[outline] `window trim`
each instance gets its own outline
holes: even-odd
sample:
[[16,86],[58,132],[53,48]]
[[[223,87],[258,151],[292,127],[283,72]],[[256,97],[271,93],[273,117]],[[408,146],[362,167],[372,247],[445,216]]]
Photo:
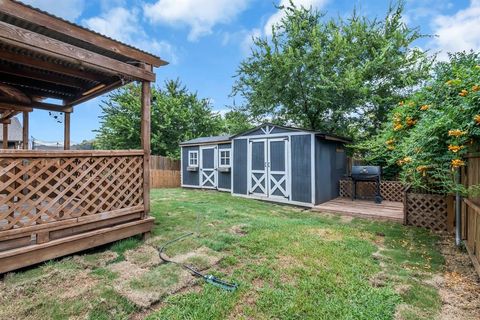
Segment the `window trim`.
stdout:
[[[232,162],[231,155],[231,148],[227,148],[223,149],[219,149],[219,161],[218,163],[219,167],[226,168],[230,168],[231,166],[231,160]],[[222,152],[228,152],[228,165],[224,164],[222,164]],[[227,159],[227,157],[224,157],[224,159]]]
[[[199,152],[196,150],[192,150],[188,151],[188,167],[199,167]],[[197,154],[196,155],[195,161],[196,159],[196,164],[192,164],[191,161],[192,160],[193,160],[192,156],[193,154]]]

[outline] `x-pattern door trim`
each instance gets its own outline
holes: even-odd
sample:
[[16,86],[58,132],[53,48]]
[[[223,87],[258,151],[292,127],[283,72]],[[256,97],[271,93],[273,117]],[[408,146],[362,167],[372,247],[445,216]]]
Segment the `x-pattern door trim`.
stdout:
[[[281,184],[284,182],[286,182],[286,178],[287,176],[285,171],[274,171],[276,172],[271,171],[269,176],[271,184],[273,181],[273,187],[270,188],[269,192],[271,196],[277,196],[279,195],[274,195],[274,193],[278,188],[281,193],[282,193],[284,197],[288,197],[287,191],[285,187],[284,189]],[[276,179],[274,175],[281,175],[279,174],[284,175],[278,180]]]
[[[249,150],[248,155],[249,167],[248,169],[250,173],[248,179],[248,185],[249,187],[248,192],[262,197],[268,195],[267,172],[267,143],[268,143],[266,139],[262,139],[258,140],[251,140],[249,144]],[[262,169],[252,169],[253,163],[252,165],[253,153],[253,143],[263,143],[263,149],[264,161]],[[257,175],[261,175],[261,176],[257,178]],[[259,186],[259,190],[257,190]]]
[[[288,163],[289,159],[288,154],[288,140],[283,138],[268,139],[268,175],[267,173],[268,179],[267,183],[268,185],[268,197],[289,198],[289,191],[287,178],[288,174],[288,169],[289,165]],[[280,170],[275,171],[271,170],[272,166],[272,160],[275,161],[271,156],[271,142],[283,142],[284,170],[278,171]],[[276,195],[273,193],[277,190],[281,192],[281,195]],[[283,188],[281,184],[285,182],[285,188]],[[283,176],[277,179],[278,178],[274,177],[279,175]]]
[[[217,147],[200,147],[200,162],[199,160],[201,173],[200,178],[200,187],[213,189],[217,188]],[[204,151],[211,149],[213,152],[213,168],[204,168]]]

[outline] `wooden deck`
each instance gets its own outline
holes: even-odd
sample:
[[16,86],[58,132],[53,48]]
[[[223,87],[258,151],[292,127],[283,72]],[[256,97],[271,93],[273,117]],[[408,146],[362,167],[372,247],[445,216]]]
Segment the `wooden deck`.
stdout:
[[339,198],[314,206],[312,209],[316,211],[332,213],[370,219],[387,220],[399,222],[403,222],[404,217],[403,206],[402,202],[383,201],[381,204],[377,204],[370,200],[355,200],[353,201],[349,198]]

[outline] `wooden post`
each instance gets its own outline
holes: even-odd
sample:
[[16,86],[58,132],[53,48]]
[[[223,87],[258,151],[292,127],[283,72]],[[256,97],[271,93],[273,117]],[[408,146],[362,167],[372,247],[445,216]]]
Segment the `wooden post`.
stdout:
[[29,113],[28,111],[24,111],[23,114],[23,138],[22,136],[23,144],[23,149],[26,150],[28,149],[29,129]]
[[454,232],[455,220],[455,199],[453,195],[446,195],[447,207],[447,232],[452,233]]
[[[142,148],[144,152],[143,163],[143,188],[144,194],[143,198],[144,202],[144,213],[143,217],[148,217],[150,210],[150,161],[151,145],[150,141],[151,129],[151,91],[150,82],[144,80],[142,83],[141,110],[141,142]],[[149,71],[153,71],[151,65],[146,64],[145,69]]]
[[8,149],[8,125],[10,124],[10,120],[5,120],[1,123],[3,123],[3,139],[2,148],[4,149]]
[[65,112],[64,115],[64,150],[70,150],[70,112]]

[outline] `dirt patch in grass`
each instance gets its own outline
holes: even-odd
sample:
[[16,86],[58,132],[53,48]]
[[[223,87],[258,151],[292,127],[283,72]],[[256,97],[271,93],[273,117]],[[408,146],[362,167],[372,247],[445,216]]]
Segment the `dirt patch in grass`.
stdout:
[[459,250],[455,246],[453,237],[443,237],[439,244],[440,250],[445,258],[445,273],[435,276],[431,281],[432,285],[437,286],[442,302],[442,307],[438,319],[480,319],[480,280],[468,256],[465,252]]
[[[8,275],[6,280],[8,284],[1,287],[0,300],[1,305],[0,312],[0,319],[45,319],[57,312],[51,308],[59,306],[64,301],[72,301],[78,308],[77,312],[79,318],[84,318],[88,312],[88,303],[89,297],[92,297],[98,280],[90,276],[87,270],[64,268],[60,263],[60,268],[47,266],[42,268],[33,269],[17,274],[12,273]],[[35,276],[35,270],[41,270],[42,276]]]
[[118,258],[118,253],[111,251],[103,251],[105,252],[93,253],[95,254],[78,255],[73,257],[73,261],[81,266],[85,268],[94,268],[105,267],[109,263],[113,261]]
[[195,280],[189,272],[174,264],[165,264],[152,269],[141,276],[123,284],[119,291],[123,295],[140,307],[144,308],[149,307],[154,303],[159,301],[167,295],[176,293],[181,289],[187,286],[191,282]]
[[128,261],[123,261],[118,263],[112,264],[107,267],[107,269],[117,274],[118,276],[116,282],[117,284],[125,282],[137,277],[139,277],[149,270],[139,267],[139,266]]
[[[156,249],[150,246],[143,246],[136,249],[128,251],[124,254],[127,260],[119,263],[113,264],[107,267],[112,271],[118,274],[118,278],[114,280],[113,285],[116,291],[139,307],[144,308],[148,308],[162,300],[165,296],[179,292],[184,288],[189,287],[198,280],[190,274],[191,273],[180,266],[172,263],[160,263]],[[170,258],[174,261],[181,263],[188,264],[200,271],[210,268],[218,263],[223,256],[206,247],[202,247],[193,251]]]
[[[184,254],[177,255],[171,258],[170,259],[176,262],[181,263],[191,264],[200,270],[208,269],[207,268],[217,264],[222,258],[222,255],[215,251],[214,251],[207,247],[201,247],[193,251],[188,252]],[[199,262],[203,260],[203,266],[195,266],[194,263],[195,261]]]
[[147,245],[143,245],[138,248],[133,250],[127,250],[124,254],[126,261],[133,263],[142,268],[149,268],[160,264],[161,262],[157,249],[151,246]]
[[333,229],[319,228],[309,228],[305,230],[307,231],[306,232],[312,235],[319,236],[322,240],[327,241],[339,241],[343,239],[343,234],[339,231]]
[[235,235],[244,236],[248,233],[246,229],[247,227],[247,225],[245,224],[238,224],[240,225],[235,225],[230,228],[229,231],[230,233]]

